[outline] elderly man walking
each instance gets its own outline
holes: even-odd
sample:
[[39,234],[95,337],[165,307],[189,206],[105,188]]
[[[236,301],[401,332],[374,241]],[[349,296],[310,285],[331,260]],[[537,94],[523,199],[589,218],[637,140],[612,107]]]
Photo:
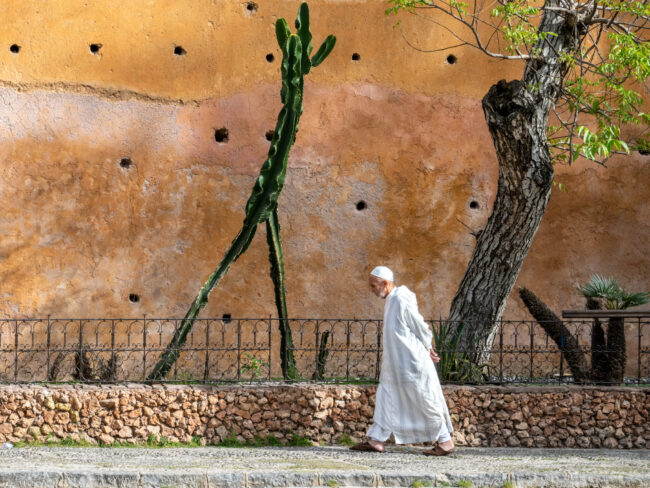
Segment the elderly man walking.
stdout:
[[374,294],[386,301],[384,313],[383,338],[383,354],[379,386],[377,390],[373,424],[368,431],[369,441],[350,447],[354,450],[384,452],[384,443],[392,433],[397,444],[439,441],[434,449],[424,451],[424,455],[443,456],[452,453],[454,446],[451,436],[453,428],[434,364],[441,360],[432,348],[432,332],[419,313],[415,294],[405,286],[395,286],[392,270],[380,265],[371,272],[369,283]]

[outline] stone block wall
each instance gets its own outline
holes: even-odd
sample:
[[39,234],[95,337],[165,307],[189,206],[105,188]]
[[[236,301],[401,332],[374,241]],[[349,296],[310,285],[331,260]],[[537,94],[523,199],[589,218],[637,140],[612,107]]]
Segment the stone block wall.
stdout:
[[[334,443],[343,435],[362,439],[372,419],[376,385],[324,385],[301,384],[297,385],[177,386],[149,386],[137,385],[87,386],[70,385],[58,386],[13,385],[0,387],[0,442],[69,437],[78,440],[108,444],[118,441],[144,442],[151,436],[163,436],[172,441],[190,442],[194,436],[200,436],[205,444],[214,444],[233,434],[241,441],[272,435],[283,441],[294,435],[307,437],[315,442]],[[629,388],[550,387],[536,388],[446,386],[444,390],[456,431],[454,435],[457,445],[482,446],[646,448],[650,446],[650,424],[647,420],[650,409],[650,390]]]

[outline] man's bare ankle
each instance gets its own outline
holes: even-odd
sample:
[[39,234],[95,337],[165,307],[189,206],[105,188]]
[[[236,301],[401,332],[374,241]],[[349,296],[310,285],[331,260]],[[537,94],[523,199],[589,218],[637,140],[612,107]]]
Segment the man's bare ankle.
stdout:
[[383,450],[384,446],[384,444],[383,442],[372,439],[369,439],[369,443],[374,447],[377,449],[379,449]]
[[454,448],[454,444],[452,440],[449,440],[438,444],[440,447],[445,450],[450,450]]

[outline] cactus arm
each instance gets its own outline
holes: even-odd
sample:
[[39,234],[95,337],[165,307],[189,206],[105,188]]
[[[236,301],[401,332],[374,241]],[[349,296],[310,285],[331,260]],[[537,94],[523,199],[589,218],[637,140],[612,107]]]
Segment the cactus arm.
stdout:
[[310,56],[314,46],[311,44],[312,36],[310,29],[309,10],[307,3],[302,3],[299,8],[298,15],[295,22],[295,26],[297,30],[297,34],[300,38],[303,49],[303,54],[301,62],[301,71],[303,76],[309,73],[311,66]]
[[191,305],[157,364],[147,378],[148,381],[152,381],[159,380],[165,377],[180,354],[180,349],[186,341],[188,335],[193,325],[195,319],[207,303],[209,294],[212,290],[226,274],[231,265],[245,250],[249,245],[255,233],[256,226],[249,226],[242,229],[233,242],[231,246],[218,266],[201,289]]
[[290,30],[286,21],[283,17],[276,21],[275,29],[276,31],[276,37],[283,54],[283,61],[281,65],[281,75],[283,81],[281,91],[281,101],[284,106],[286,103],[286,93],[287,89],[284,82],[287,75],[287,67],[285,64],[284,60],[288,58],[287,42],[291,34]]
[[286,94],[286,104],[281,110],[275,130],[276,137],[272,140],[267,159],[263,165],[246,206],[246,218],[243,225],[251,223],[261,223],[268,219],[276,205],[285,180],[287,162],[290,149],[295,140],[295,132],[300,116],[300,111],[302,107],[302,93],[300,89],[300,59],[302,51],[300,39],[295,35],[291,35],[287,42],[288,55],[283,60],[283,70],[287,72],[286,78],[283,77],[283,89]]
[[277,208],[266,222],[267,236],[267,240],[269,247],[269,257],[271,272],[271,277],[273,281],[276,305],[280,321],[279,325],[281,337],[281,368],[285,379],[297,379],[297,375],[293,353],[293,343],[290,326],[289,327],[286,299],[284,260],[280,235],[280,226],[277,212]]
[[318,50],[311,60],[311,66],[316,67],[322,63],[329,55],[333,49],[336,43],[336,37],[332,35],[329,35],[324,42],[323,42]]
[[276,21],[275,28],[277,41],[279,46],[284,50],[287,41],[291,34],[288,24],[284,18],[281,18]]

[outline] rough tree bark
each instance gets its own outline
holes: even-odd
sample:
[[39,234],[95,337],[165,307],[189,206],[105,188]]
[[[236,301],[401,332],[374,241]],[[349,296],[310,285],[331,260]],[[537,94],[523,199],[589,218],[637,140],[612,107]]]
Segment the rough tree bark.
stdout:
[[609,318],[607,337],[607,357],[610,368],[607,383],[618,384],[623,383],[625,370],[626,358],[625,326],[623,318],[617,317]]
[[[495,147],[499,165],[498,188],[493,210],[484,229],[478,233],[476,246],[452,303],[448,321],[453,333],[461,324],[465,324],[459,346],[467,351],[470,359],[479,365],[487,361],[496,330],[507,300],[546,209],[552,187],[553,171],[546,133],[548,115],[558,95],[568,68],[561,58],[561,53],[574,53],[587,32],[578,15],[588,15],[589,11],[571,15],[555,10],[544,10],[538,31],[553,33],[540,40],[533,52],[538,52],[537,57],[527,60],[522,79],[508,82],[503,80],[492,86],[482,101],[486,121]],[[546,0],[545,6],[559,6],[558,0]]]

